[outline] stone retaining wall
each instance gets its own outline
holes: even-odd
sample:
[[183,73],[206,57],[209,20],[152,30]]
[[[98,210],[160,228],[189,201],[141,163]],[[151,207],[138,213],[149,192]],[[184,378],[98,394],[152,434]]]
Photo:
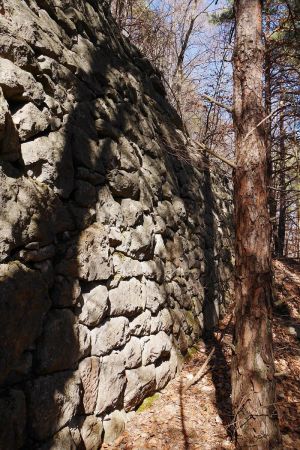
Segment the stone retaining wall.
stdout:
[[103,438],[109,441],[122,429],[127,413],[136,409],[147,396],[164,387],[175,374],[183,357],[204,330],[215,324],[230,295],[231,255],[231,195],[228,180],[215,169],[209,170],[206,163],[197,169],[180,162],[173,154],[185,145],[180,120],[168,102],[158,73],[142,55],[119,34],[104,2],[97,0],[3,0],[0,5],[0,291],[0,448],[5,450],[30,449],[98,449]]

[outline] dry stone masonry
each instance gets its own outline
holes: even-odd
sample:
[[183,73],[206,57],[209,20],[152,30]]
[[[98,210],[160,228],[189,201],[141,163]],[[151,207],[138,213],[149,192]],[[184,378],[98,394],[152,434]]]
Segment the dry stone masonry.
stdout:
[[197,170],[173,156],[185,145],[181,121],[167,101],[159,73],[118,31],[109,13],[106,2],[99,0],[1,0],[0,5],[0,382],[0,448],[6,450],[29,449],[99,449],[103,440],[110,442],[123,430],[127,415],[138,407],[146,397],[163,388],[179,369],[182,358],[205,329],[214,325],[229,296],[231,265],[231,197],[227,179],[214,168],[209,171],[206,160]]

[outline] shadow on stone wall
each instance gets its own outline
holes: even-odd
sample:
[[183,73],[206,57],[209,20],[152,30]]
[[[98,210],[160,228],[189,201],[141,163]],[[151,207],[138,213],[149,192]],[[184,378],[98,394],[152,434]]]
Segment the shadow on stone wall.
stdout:
[[[46,106],[52,111],[51,130],[47,127],[22,143],[22,154],[26,175],[22,182],[28,185],[25,190],[40,189],[39,194],[27,196],[23,206],[44,202],[43,208],[33,206],[36,228],[49,226],[50,232],[27,233],[12,231],[18,238],[4,251],[11,252],[4,262],[19,260],[30,272],[34,284],[40,276],[51,300],[37,318],[36,323],[48,311],[41,330],[34,332],[29,343],[23,341],[14,355],[14,359],[26,360],[21,368],[11,371],[4,387],[5,399],[2,408],[7,410],[5,425],[13,423],[14,437],[4,432],[2,440],[15,449],[99,448],[103,435],[103,426],[108,440],[123,428],[126,412],[131,411],[156,390],[161,388],[174,376],[181,357],[200,336],[204,327],[210,330],[217,320],[219,303],[225,301],[216,286],[226,290],[226,280],[221,281],[215,259],[223,259],[216,252],[216,238],[213,210],[223,209],[215,202],[209,171],[197,172],[170,154],[169,150],[183,144],[175,128],[181,128],[180,120],[165,98],[159,76],[144,57],[119,35],[107,12],[105,18],[98,2],[76,2],[77,11],[69,6],[65,16],[55,15],[52,4],[43,0],[30,3],[38,24],[42,17],[37,5],[45,10],[76,43],[70,49],[83,59],[81,67],[68,62],[67,67],[55,61],[55,54],[43,45],[33,47],[40,66],[33,71],[47,95]],[[8,99],[10,108],[18,113],[20,106],[11,95]],[[50,104],[55,96],[61,98],[62,103]],[[33,234],[38,242],[29,242]],[[25,398],[15,400],[24,391]],[[60,82],[63,89],[59,97]],[[9,332],[18,334],[18,329]]]

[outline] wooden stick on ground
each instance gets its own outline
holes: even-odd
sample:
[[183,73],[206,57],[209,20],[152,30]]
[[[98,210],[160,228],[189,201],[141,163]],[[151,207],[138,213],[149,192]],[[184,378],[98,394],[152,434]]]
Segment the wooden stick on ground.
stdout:
[[[208,356],[203,364],[192,380],[189,381],[186,385],[183,390],[185,392],[193,385],[197,383],[205,374],[206,373],[206,369],[211,359],[214,354],[216,349],[216,345],[214,345]],[[224,337],[227,330],[231,323],[233,318],[233,314],[231,314],[229,320],[227,324],[222,331],[220,337],[217,341],[217,344],[220,344]],[[232,349],[234,352],[234,347],[232,344],[228,344],[233,347]]]
[[188,389],[193,385],[199,381],[204,375],[207,367],[212,357],[215,352],[215,346],[211,351],[203,364],[200,369],[197,373],[193,378],[193,379],[188,382],[184,389],[184,392]]

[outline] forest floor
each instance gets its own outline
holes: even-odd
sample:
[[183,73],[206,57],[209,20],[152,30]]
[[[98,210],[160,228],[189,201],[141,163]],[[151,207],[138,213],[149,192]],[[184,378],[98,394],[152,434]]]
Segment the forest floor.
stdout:
[[[103,450],[147,450],[207,450],[234,449],[231,437],[233,416],[232,418],[230,371],[232,328],[230,321],[230,313],[220,323],[220,331],[199,342],[193,355],[186,361],[180,374],[161,391],[150,407],[136,414],[127,424],[125,432],[111,445],[103,444]],[[283,261],[275,260],[274,265],[276,290],[273,328],[277,386],[277,403],[284,449],[300,449],[300,304],[300,265],[292,261]],[[206,359],[214,346],[215,351],[204,377],[185,392],[184,388],[197,372]],[[219,344],[221,333],[223,337]]]

